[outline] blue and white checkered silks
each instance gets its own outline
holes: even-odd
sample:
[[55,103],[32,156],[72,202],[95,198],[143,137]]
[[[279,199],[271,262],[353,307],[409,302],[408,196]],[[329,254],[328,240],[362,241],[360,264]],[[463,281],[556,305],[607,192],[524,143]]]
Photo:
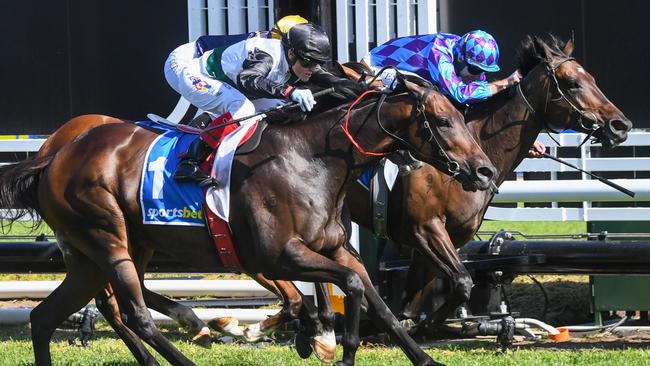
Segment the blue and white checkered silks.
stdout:
[[435,34],[410,36],[393,39],[373,49],[363,60],[376,71],[385,66],[392,65],[401,71],[417,75],[439,86],[443,92],[447,94],[460,103],[471,103],[489,98],[492,94],[484,74],[478,80],[468,83],[464,83],[457,73],[454,61],[454,47],[461,38],[457,35],[442,33]]

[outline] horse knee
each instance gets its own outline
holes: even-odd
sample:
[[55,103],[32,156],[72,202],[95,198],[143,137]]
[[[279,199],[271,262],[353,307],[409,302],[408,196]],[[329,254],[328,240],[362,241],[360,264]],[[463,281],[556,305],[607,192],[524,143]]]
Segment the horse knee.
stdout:
[[150,315],[146,309],[143,312],[141,309],[135,311],[131,314],[122,314],[121,316],[124,324],[146,342],[152,340],[158,331]]
[[296,296],[298,297],[286,299],[285,302],[284,306],[286,313],[293,319],[297,319],[302,309],[303,305],[302,297],[300,296]]
[[455,282],[454,293],[458,298],[464,302],[469,300],[473,284],[472,277],[468,274],[463,274],[457,278]]
[[364,295],[365,288],[361,279],[356,273],[352,273],[347,276],[346,283],[347,291],[351,294],[349,295],[361,297]]

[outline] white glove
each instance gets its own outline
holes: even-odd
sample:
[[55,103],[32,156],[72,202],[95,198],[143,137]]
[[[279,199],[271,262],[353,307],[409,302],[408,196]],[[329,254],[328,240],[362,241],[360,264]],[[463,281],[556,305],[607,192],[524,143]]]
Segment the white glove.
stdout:
[[397,86],[396,77],[396,71],[393,69],[387,69],[382,72],[382,73],[379,78],[381,79],[386,89],[393,89]]
[[291,99],[299,104],[301,109],[306,112],[311,111],[316,102],[311,91],[308,89],[295,89],[291,94]]

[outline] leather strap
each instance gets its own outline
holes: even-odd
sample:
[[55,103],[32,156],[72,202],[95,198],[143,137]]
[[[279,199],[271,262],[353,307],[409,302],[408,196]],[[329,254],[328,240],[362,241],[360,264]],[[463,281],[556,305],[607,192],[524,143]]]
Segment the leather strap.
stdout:
[[210,235],[214,242],[219,257],[222,263],[227,270],[238,273],[242,273],[244,270],[240,263],[233,243],[230,229],[228,224],[211,211],[207,205],[204,205],[204,210],[208,228]]
[[375,167],[374,173],[370,185],[370,189],[372,200],[372,216],[373,230],[376,235],[381,238],[388,238],[387,225],[388,203],[388,186],[385,179],[384,170],[385,159],[382,159]]

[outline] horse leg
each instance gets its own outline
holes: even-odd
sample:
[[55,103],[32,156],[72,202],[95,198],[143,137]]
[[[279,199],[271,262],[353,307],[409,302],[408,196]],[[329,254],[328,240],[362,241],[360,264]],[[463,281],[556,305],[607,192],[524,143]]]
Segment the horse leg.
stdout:
[[349,245],[338,250],[335,254],[335,258],[338,263],[356,272],[363,283],[365,289],[364,296],[368,303],[367,316],[380,328],[387,332],[399,345],[413,364],[420,366],[443,365],[436,362],[427,355],[415,342],[408,334],[405,328],[401,326],[399,322],[381,298],[375,289],[363,264],[358,253]]
[[275,293],[282,301],[282,309],[277,313],[258,323],[247,326],[244,332],[244,337],[247,342],[255,342],[264,336],[269,334],[279,326],[287,322],[298,318],[303,305],[303,296],[295,287],[292,282],[279,280],[271,281],[265,278],[260,272],[256,274],[248,274],[255,280],[270,291]]
[[97,308],[101,312],[105,319],[111,326],[127,346],[140,365],[160,365],[143,344],[138,336],[129,329],[122,321],[119,308],[112,289],[111,285],[107,284],[105,288],[100,293],[96,295],[95,300]]
[[189,333],[193,343],[205,348],[211,348],[210,330],[204,322],[197,317],[190,307],[183,305],[147,289],[144,285],[144,273],[149,262],[153,256],[154,251],[148,248],[146,244],[143,240],[137,240],[135,244],[132,248],[132,257],[138,271],[139,278],[141,283],[144,300],[148,307],[157,311],[173,319],[182,326],[189,328]]
[[[431,322],[434,326],[438,326],[442,324],[451,311],[464,302],[468,301],[470,296],[471,290],[473,284],[471,276],[462,263],[443,223],[439,220],[432,220],[416,230],[415,237],[418,246],[418,250],[434,265],[433,269],[440,272],[442,278],[446,278],[450,280],[450,287],[444,304],[435,312],[436,316]],[[435,287],[429,278],[427,285],[429,292],[433,291]]]
[[[101,271],[91,260],[75,249],[65,247],[63,251],[67,270],[66,276],[62,283],[45,299],[31,311],[30,316],[32,340],[36,365],[51,365],[51,357],[49,347],[51,337],[57,326],[73,313],[86,305],[104,284],[106,280]],[[62,248],[64,248],[64,241],[59,236],[58,241]]]
[[292,240],[286,244],[283,254],[278,260],[273,267],[267,268],[269,273],[276,277],[302,281],[317,282],[330,282],[336,284],[346,294],[345,303],[346,316],[345,321],[345,332],[342,341],[344,351],[343,358],[337,365],[354,365],[355,355],[359,345],[359,320],[362,296],[364,291],[364,287],[357,273],[322,255],[311,250],[298,240]]
[[204,348],[211,349],[211,343],[210,330],[204,322],[198,318],[191,308],[152,291],[143,286],[142,289],[143,293],[143,297],[148,307],[161,313],[177,321],[181,326],[189,328],[189,332],[192,342]]
[[169,342],[156,327],[143,298],[139,276],[126,248],[119,246],[115,246],[110,249],[107,262],[104,269],[109,275],[121,312],[121,317],[128,328],[158,352],[173,365],[195,365],[188,359]]
[[336,343],[334,330],[335,316],[325,283],[320,283],[315,284],[315,293],[318,305],[318,317],[322,325],[322,329],[313,338],[312,348],[319,359],[324,362],[329,363],[333,360]]

